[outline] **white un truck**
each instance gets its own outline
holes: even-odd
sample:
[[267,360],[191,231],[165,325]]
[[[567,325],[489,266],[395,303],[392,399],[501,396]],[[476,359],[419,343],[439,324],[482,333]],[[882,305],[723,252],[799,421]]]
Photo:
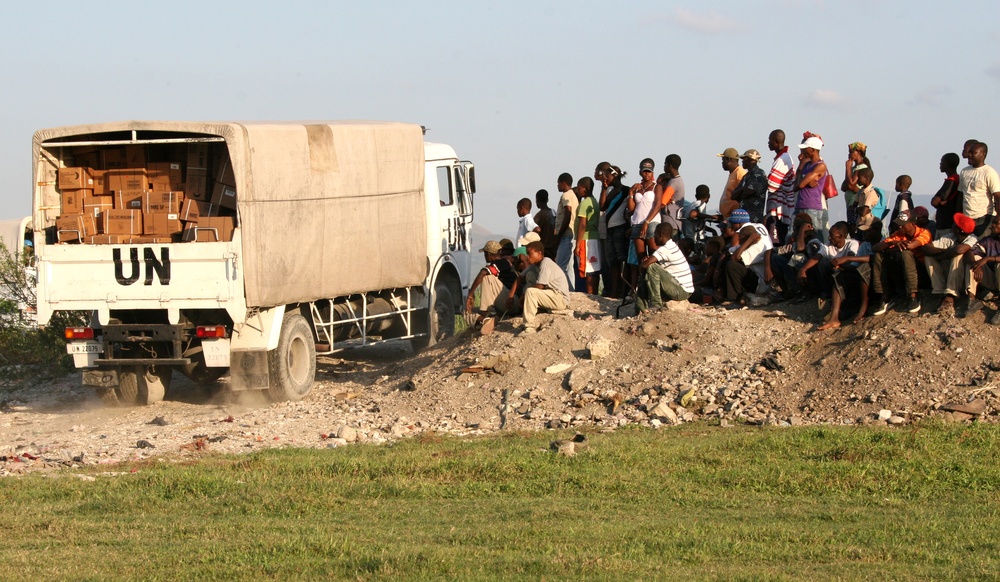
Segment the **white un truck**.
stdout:
[[233,123],[130,121],[39,130],[33,137],[33,218],[37,273],[37,320],[43,326],[57,310],[91,313],[90,326],[66,329],[68,348],[84,378],[110,404],[146,404],[162,399],[175,369],[200,384],[215,381],[229,371],[233,390],[267,390],[274,399],[301,400],[315,383],[316,355],[393,339],[408,339],[420,348],[454,332],[454,317],[468,291],[475,177],[473,163],[459,160],[450,146],[424,142],[420,125],[381,122]]

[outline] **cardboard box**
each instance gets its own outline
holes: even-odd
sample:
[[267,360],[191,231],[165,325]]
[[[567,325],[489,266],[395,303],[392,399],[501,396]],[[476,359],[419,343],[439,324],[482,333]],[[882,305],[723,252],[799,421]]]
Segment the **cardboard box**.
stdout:
[[107,191],[116,192],[128,190],[135,191],[144,191],[148,189],[146,173],[144,168],[133,168],[110,169],[105,172],[105,179]]
[[83,213],[91,215],[98,218],[102,212],[114,209],[113,202],[114,198],[111,196],[85,196],[83,203]]
[[170,213],[176,214],[180,212],[181,206],[184,200],[184,192],[180,191],[158,192],[148,191],[143,194],[142,211],[149,213],[155,212]]
[[144,197],[147,191],[145,190],[124,190],[115,192],[113,196],[114,208],[118,210],[142,210]]
[[85,237],[84,242],[91,244],[120,244],[125,242],[125,235],[111,235],[99,234],[94,236]]
[[143,234],[142,214],[141,210],[131,210],[113,209],[101,213],[102,234],[139,235]]
[[236,196],[236,190],[234,186],[227,185],[220,183],[216,183],[213,192],[210,202],[214,205],[232,209],[237,209]]
[[122,237],[124,243],[131,244],[162,244],[174,242],[174,238],[167,236],[155,236],[143,235],[141,236]]
[[183,229],[178,213],[171,213],[154,212],[150,213],[143,213],[143,235],[164,236],[168,237],[177,233],[181,233]]
[[97,226],[96,221],[93,216],[82,214],[63,215],[56,219],[57,242],[78,242],[89,236],[97,235]]
[[209,148],[208,144],[202,143],[197,143],[188,145],[188,150],[186,164],[186,168],[187,172],[196,171],[207,172],[208,164],[208,152]]
[[145,145],[126,145],[125,150],[126,168],[143,168],[147,166],[146,157]]
[[188,223],[185,227],[182,238],[185,241],[208,242],[228,242],[232,240],[235,224],[234,216],[216,216],[214,217],[201,217],[198,223]]
[[91,169],[91,173],[93,177],[94,185],[94,196],[110,196],[113,192],[108,188],[106,174],[106,170],[97,170]]
[[127,168],[127,159],[124,147],[113,147],[105,149],[102,153],[103,161],[103,166],[106,170]]
[[222,162],[217,175],[216,181],[222,184],[235,187],[236,183],[235,177],[231,161],[226,157]]
[[206,170],[193,170],[189,169],[187,173],[187,179],[184,186],[184,190],[188,197],[206,202],[209,201],[208,179]]
[[93,190],[80,190],[65,190],[60,192],[61,206],[61,215],[83,214],[84,210],[84,200],[88,192],[93,194]]
[[217,216],[219,208],[207,202],[203,202],[186,198],[183,203],[179,213],[179,217],[181,221],[197,223],[201,217],[208,217]]
[[89,168],[83,167],[68,167],[58,169],[58,188],[62,191],[67,190],[94,189],[94,180]]
[[74,166],[87,167],[91,169],[91,171],[102,168],[102,163],[101,152],[95,148],[91,148],[84,150],[76,150],[73,154]]
[[150,190],[157,191],[164,191],[179,190],[183,182],[182,175],[182,167],[180,163],[169,162],[157,163],[149,163],[146,168],[146,172],[148,180],[152,186]]

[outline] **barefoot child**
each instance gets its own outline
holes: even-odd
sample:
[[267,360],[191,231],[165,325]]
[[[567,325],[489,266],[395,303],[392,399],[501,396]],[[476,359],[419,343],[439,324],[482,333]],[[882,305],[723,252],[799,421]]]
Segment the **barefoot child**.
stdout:
[[881,241],[882,224],[877,221],[872,223],[871,227],[863,232],[865,238],[858,248],[856,256],[843,256],[835,258],[831,261],[831,265],[834,270],[833,276],[834,286],[829,320],[817,330],[827,330],[841,327],[839,309],[848,293],[859,287],[860,293],[860,305],[858,311],[851,323],[858,323],[865,317],[868,307],[868,302],[870,271],[869,264],[873,245]]

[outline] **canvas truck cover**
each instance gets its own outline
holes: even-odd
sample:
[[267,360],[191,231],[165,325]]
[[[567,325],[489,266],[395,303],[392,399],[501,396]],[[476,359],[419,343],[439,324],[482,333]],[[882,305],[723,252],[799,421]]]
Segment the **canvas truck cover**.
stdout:
[[193,134],[224,138],[237,180],[238,222],[241,228],[246,304],[250,306],[274,306],[383,289],[422,285],[427,275],[423,137],[420,125],[361,121],[301,123],[280,122],[242,123],[132,121],[40,130],[34,135],[33,164],[37,187],[34,202],[36,225],[52,225],[59,203],[58,192],[45,182],[53,164],[43,145],[50,140],[67,141],[78,135],[97,142],[101,135],[132,130],[141,143],[143,132]]

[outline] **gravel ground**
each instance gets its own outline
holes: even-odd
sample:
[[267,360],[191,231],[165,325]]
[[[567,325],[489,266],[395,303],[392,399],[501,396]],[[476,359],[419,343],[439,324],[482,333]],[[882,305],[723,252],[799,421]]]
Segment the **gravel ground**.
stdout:
[[0,475],[11,475],[89,465],[109,465],[154,457],[170,460],[212,453],[236,453],[283,447],[333,448],[357,442],[382,443],[428,431],[465,435],[508,430],[539,430],[570,427],[609,430],[631,424],[658,427],[700,420],[723,427],[735,423],[786,426],[815,424],[906,425],[931,416],[954,422],[996,422],[1000,416],[1000,393],[990,377],[1000,366],[996,351],[1000,330],[984,322],[991,312],[964,319],[927,314],[916,317],[896,311],[830,332],[814,331],[823,318],[814,303],[731,310],[680,303],[648,315],[614,318],[618,303],[574,294],[574,315],[543,316],[541,332],[524,336],[516,329],[519,319],[501,322],[488,337],[467,331],[423,353],[414,354],[406,343],[392,343],[320,359],[316,386],[302,402],[272,403],[258,393],[230,393],[226,379],[207,387],[196,386],[177,374],[164,402],[144,407],[108,408],[73,375],[45,385],[19,386],[0,393]]

